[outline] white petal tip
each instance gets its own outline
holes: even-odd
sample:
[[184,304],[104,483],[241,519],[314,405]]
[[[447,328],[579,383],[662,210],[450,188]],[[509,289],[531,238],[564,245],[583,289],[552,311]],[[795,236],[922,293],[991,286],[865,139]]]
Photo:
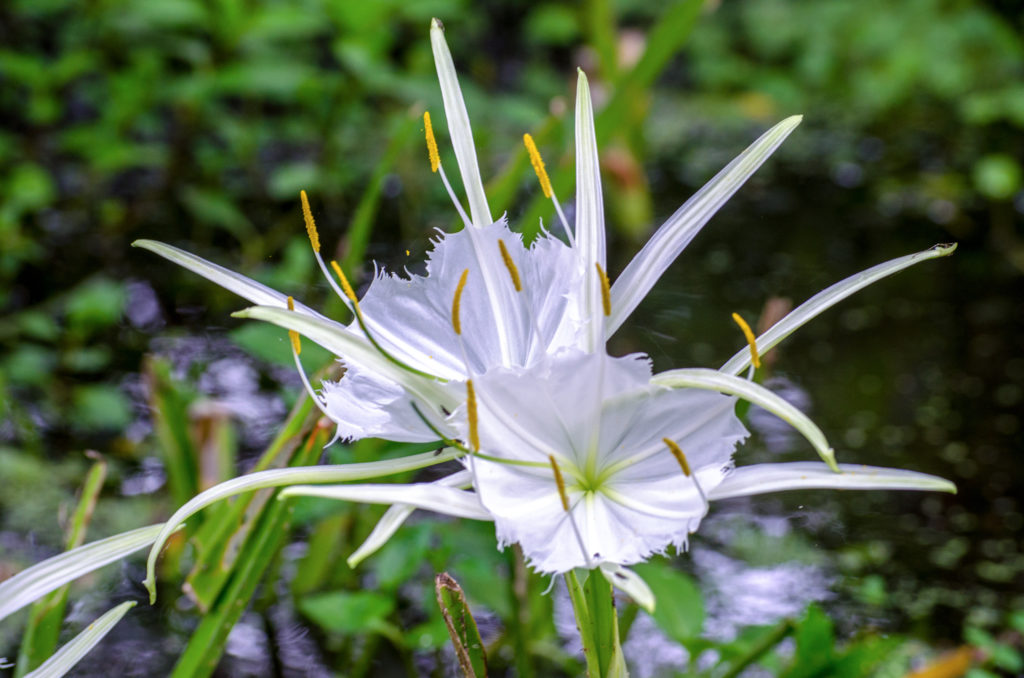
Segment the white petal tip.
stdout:
[[431,19],[431,31],[439,31],[443,32],[444,28],[443,23],[437,18],[435,17]]
[[958,243],[952,242],[954,243],[940,243],[931,247],[930,250],[937,253],[937,256],[947,256],[953,253],[958,248]]

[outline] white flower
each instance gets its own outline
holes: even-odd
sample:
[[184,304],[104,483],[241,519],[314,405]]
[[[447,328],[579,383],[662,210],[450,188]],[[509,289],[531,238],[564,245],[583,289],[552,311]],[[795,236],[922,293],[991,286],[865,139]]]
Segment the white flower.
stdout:
[[[501,543],[519,543],[536,568],[550,573],[597,565],[616,583],[642,599],[644,587],[622,567],[674,545],[681,548],[706,512],[709,499],[805,487],[952,490],[948,481],[907,471],[837,465],[824,435],[807,417],[779,397],[739,375],[803,323],[868,284],[918,262],[953,252],[947,245],[885,263],[841,281],[811,298],[757,339],[742,322],[749,344],[720,369],[676,370],[652,376],[646,359],[608,357],[604,346],[697,232],[801,121],[797,115],[780,122],[744,151],[668,219],[611,285],[606,275],[606,246],[599,166],[588,80],[579,72],[576,103],[576,224],[569,228],[530,139],[526,141],[545,194],[551,196],[569,244],[545,232],[528,247],[501,219],[494,221],[483,190],[468,117],[440,23],[432,22],[431,36],[448,125],[469,207],[467,215],[441,167],[428,116],[424,117],[432,168],[439,172],[466,226],[461,232],[440,235],[428,257],[427,276],[378,274],[359,300],[333,261],[337,282],[319,253],[319,239],[303,192],[304,214],[317,261],[356,319],[344,326],[252,280],[170,246],[146,240],[137,243],[259,304],[236,315],[273,322],[320,344],[346,361],[346,375],[312,396],[346,439],[373,436],[402,441],[444,440],[453,451],[435,461],[461,457],[467,469],[432,484],[307,486],[289,488],[284,494],[312,494],[395,505],[349,562],[363,559],[390,537],[415,507],[495,522]],[[804,435],[825,462],[732,467],[732,452],[747,433],[733,413],[735,397],[746,399],[785,419]],[[182,508],[167,524],[167,533],[194,511],[231,492],[293,482],[296,476],[267,472],[203,494]],[[301,483],[370,478],[365,470],[354,476],[342,466],[304,474]],[[381,476],[400,462],[380,462]]]

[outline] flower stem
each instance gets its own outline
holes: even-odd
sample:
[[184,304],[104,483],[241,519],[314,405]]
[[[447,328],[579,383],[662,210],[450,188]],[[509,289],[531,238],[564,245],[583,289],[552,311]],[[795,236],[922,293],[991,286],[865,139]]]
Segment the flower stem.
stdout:
[[594,631],[594,626],[583,590],[575,571],[570,571],[565,574],[565,580],[572,603],[581,640],[587,669],[588,678],[602,678],[595,642]]

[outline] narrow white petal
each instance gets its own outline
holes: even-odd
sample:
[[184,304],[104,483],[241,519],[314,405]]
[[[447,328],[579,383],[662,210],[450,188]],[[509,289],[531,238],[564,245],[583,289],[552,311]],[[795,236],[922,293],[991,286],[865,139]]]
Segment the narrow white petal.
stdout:
[[63,646],[37,668],[25,675],[25,678],[58,678],[64,675],[69,671],[106,636],[128,611],[136,605],[136,601],[128,601],[113,608],[97,619],[89,624],[87,628]]
[[[388,509],[378,522],[371,533],[347,560],[348,565],[353,568],[381,548],[397,531],[412,514],[416,507],[405,504],[396,504]],[[472,485],[472,474],[468,471],[459,471],[434,482],[445,487],[457,487],[465,489]]]
[[585,348],[592,353],[604,346],[605,329],[601,285],[595,264],[606,270],[605,230],[599,160],[594,124],[592,102],[586,75],[580,69],[578,77],[575,119],[576,169],[576,242],[585,282],[581,303],[581,315],[588,324],[585,330],[587,338]]
[[[134,530],[86,544],[43,561],[24,570],[0,583],[0,620],[61,586],[110,563],[120,559],[153,543],[164,528],[162,523]],[[169,530],[168,535],[175,530]]]
[[709,499],[715,500],[798,489],[841,489],[845,490],[866,489],[941,491],[955,493],[956,489],[952,482],[936,476],[907,470],[851,464],[840,464],[838,473],[818,461],[762,464],[740,467],[734,470],[714,489],[709,494]]
[[151,601],[155,599],[155,565],[160,552],[170,535],[190,517],[202,509],[218,501],[239,494],[260,489],[305,483],[325,483],[354,481],[376,478],[435,465],[456,458],[459,454],[450,450],[439,453],[427,453],[383,461],[309,467],[296,467],[261,471],[238,477],[219,484],[195,496],[175,512],[159,532],[147,559],[147,577],[144,583],[150,592]]
[[732,161],[676,211],[658,230],[618,277],[611,290],[612,312],[607,324],[607,335],[613,334],[640,303],[661,276],[706,223],[778,147],[802,120],[802,116],[792,116],[775,125]]
[[675,388],[699,388],[737,396],[757,405],[781,418],[802,434],[814,447],[823,460],[833,469],[837,468],[833,451],[821,430],[805,415],[798,409],[767,389],[751,381],[709,369],[696,368],[672,370],[655,375],[650,382],[654,384]]
[[300,496],[317,497],[356,502],[383,504],[403,504],[452,516],[480,520],[492,520],[491,516],[481,504],[476,494],[450,487],[441,486],[431,483],[419,483],[417,484],[373,484],[318,486],[294,486],[287,488],[280,493],[281,498]]
[[493,222],[487,202],[479,169],[468,115],[451,55],[444,37],[444,30],[438,19],[432,19],[430,34],[435,63],[441,89],[450,134],[463,182],[469,201],[472,220],[475,227],[483,227]]
[[258,319],[298,332],[341,358],[352,360],[373,371],[399,384],[413,395],[426,402],[446,406],[452,409],[457,403],[445,392],[440,383],[425,376],[420,376],[395,364],[382,355],[366,338],[333,321],[292,312],[286,309],[264,306],[256,306],[234,313],[235,317]]
[[[287,308],[287,296],[247,277],[178,248],[156,241],[143,239],[132,242],[132,246],[149,250],[191,271],[256,304],[282,308]],[[323,317],[319,313],[295,301],[296,311],[318,317]]]
[[[927,250],[888,261],[853,275],[835,284],[816,294],[784,317],[756,340],[758,351],[763,355],[804,324],[832,306],[865,287],[881,279],[924,261],[953,254],[957,244],[934,245]],[[746,346],[735,354],[720,370],[730,374],[740,374],[750,366],[750,352]]]
[[621,565],[613,563],[604,563],[600,565],[600,572],[608,582],[628,595],[643,609],[650,614],[654,612],[656,601],[655,597],[651,589],[641,577],[631,570]]

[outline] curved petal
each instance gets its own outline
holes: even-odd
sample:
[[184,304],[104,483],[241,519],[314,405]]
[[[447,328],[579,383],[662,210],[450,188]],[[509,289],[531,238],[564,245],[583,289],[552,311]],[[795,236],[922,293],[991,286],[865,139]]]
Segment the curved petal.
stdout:
[[613,563],[605,563],[600,566],[601,573],[608,582],[628,595],[643,609],[650,614],[654,612],[656,600],[652,590],[638,574],[621,565]]
[[[921,262],[950,255],[956,250],[956,244],[938,244],[927,250],[888,261],[858,273],[839,282],[814,295],[775,324],[756,340],[757,349],[763,355],[804,324],[837,303],[874,282]],[[731,374],[740,374],[750,366],[750,353],[746,347],[736,353],[719,371]]]
[[440,21],[435,18],[431,22],[430,36],[433,52],[451,138],[465,189],[468,197],[473,224],[478,227],[486,226],[492,222],[477,161],[470,123],[451,55],[444,37],[444,30]]
[[593,352],[603,348],[605,335],[604,305],[602,299],[602,282],[595,265],[606,271],[605,230],[599,160],[594,124],[592,103],[587,78],[582,70],[578,70],[578,78],[575,119],[576,177],[576,245],[584,280],[584,289],[581,299],[582,306],[580,314],[586,323],[586,350]]
[[292,486],[281,491],[280,498],[299,496],[317,497],[355,502],[383,504],[401,504],[458,517],[489,521],[493,518],[482,505],[475,493],[429,483],[416,484],[373,484],[318,486]]
[[676,211],[656,232],[622,272],[611,289],[612,311],[607,323],[607,336],[613,334],[640,303],[661,276],[706,223],[780,145],[802,120],[802,116],[792,116],[775,125],[732,161]]
[[[157,241],[143,239],[132,242],[132,246],[149,250],[189,270],[258,305],[287,308],[287,296],[247,277],[180,249]],[[324,318],[321,314],[300,303],[295,302],[296,311],[319,318]]]
[[267,488],[304,483],[324,483],[354,481],[376,478],[435,465],[459,457],[459,452],[443,451],[439,453],[426,453],[383,461],[309,467],[297,467],[267,470],[248,474],[219,484],[197,495],[177,510],[163,526],[156,538],[147,560],[147,576],[144,583],[150,593],[151,602],[155,601],[155,569],[156,561],[169,536],[189,518],[203,508],[223,499],[246,492]]
[[[156,524],[92,542],[45,560],[24,570],[0,583],[0,620],[52,591],[84,575],[133,553],[153,543],[164,530],[165,524]],[[167,534],[174,532],[173,528]]]
[[[397,531],[412,514],[417,507],[406,504],[396,504],[388,509],[378,522],[371,533],[356,550],[349,557],[346,562],[350,567],[354,568],[361,562],[381,548]],[[465,489],[472,486],[472,474],[468,471],[460,471],[433,482],[438,485]]]
[[956,492],[955,484],[947,480],[933,475],[900,469],[850,464],[840,464],[837,472],[821,462],[793,462],[760,464],[736,468],[708,495],[709,499],[716,500],[790,490],[811,489],[833,489],[850,490],[861,489],[914,490]]
[[432,379],[415,373],[389,360],[365,339],[340,324],[324,319],[311,317],[284,309],[264,306],[256,306],[234,313],[233,317],[258,319],[298,332],[340,357],[357,362],[384,377],[399,384],[411,394],[427,403],[453,408],[457,403],[451,400],[441,384]]
[[774,414],[788,423],[803,435],[814,447],[823,460],[834,470],[838,470],[833,449],[829,445],[822,431],[805,415],[798,409],[777,395],[757,384],[750,381],[709,369],[696,368],[672,370],[655,375],[652,379],[651,383],[674,388],[695,388],[711,390],[740,397]]
[[36,669],[26,674],[24,678],[58,678],[64,675],[69,671],[109,633],[128,611],[136,605],[136,601],[128,601],[113,608],[91,623],[84,630],[63,646]]

